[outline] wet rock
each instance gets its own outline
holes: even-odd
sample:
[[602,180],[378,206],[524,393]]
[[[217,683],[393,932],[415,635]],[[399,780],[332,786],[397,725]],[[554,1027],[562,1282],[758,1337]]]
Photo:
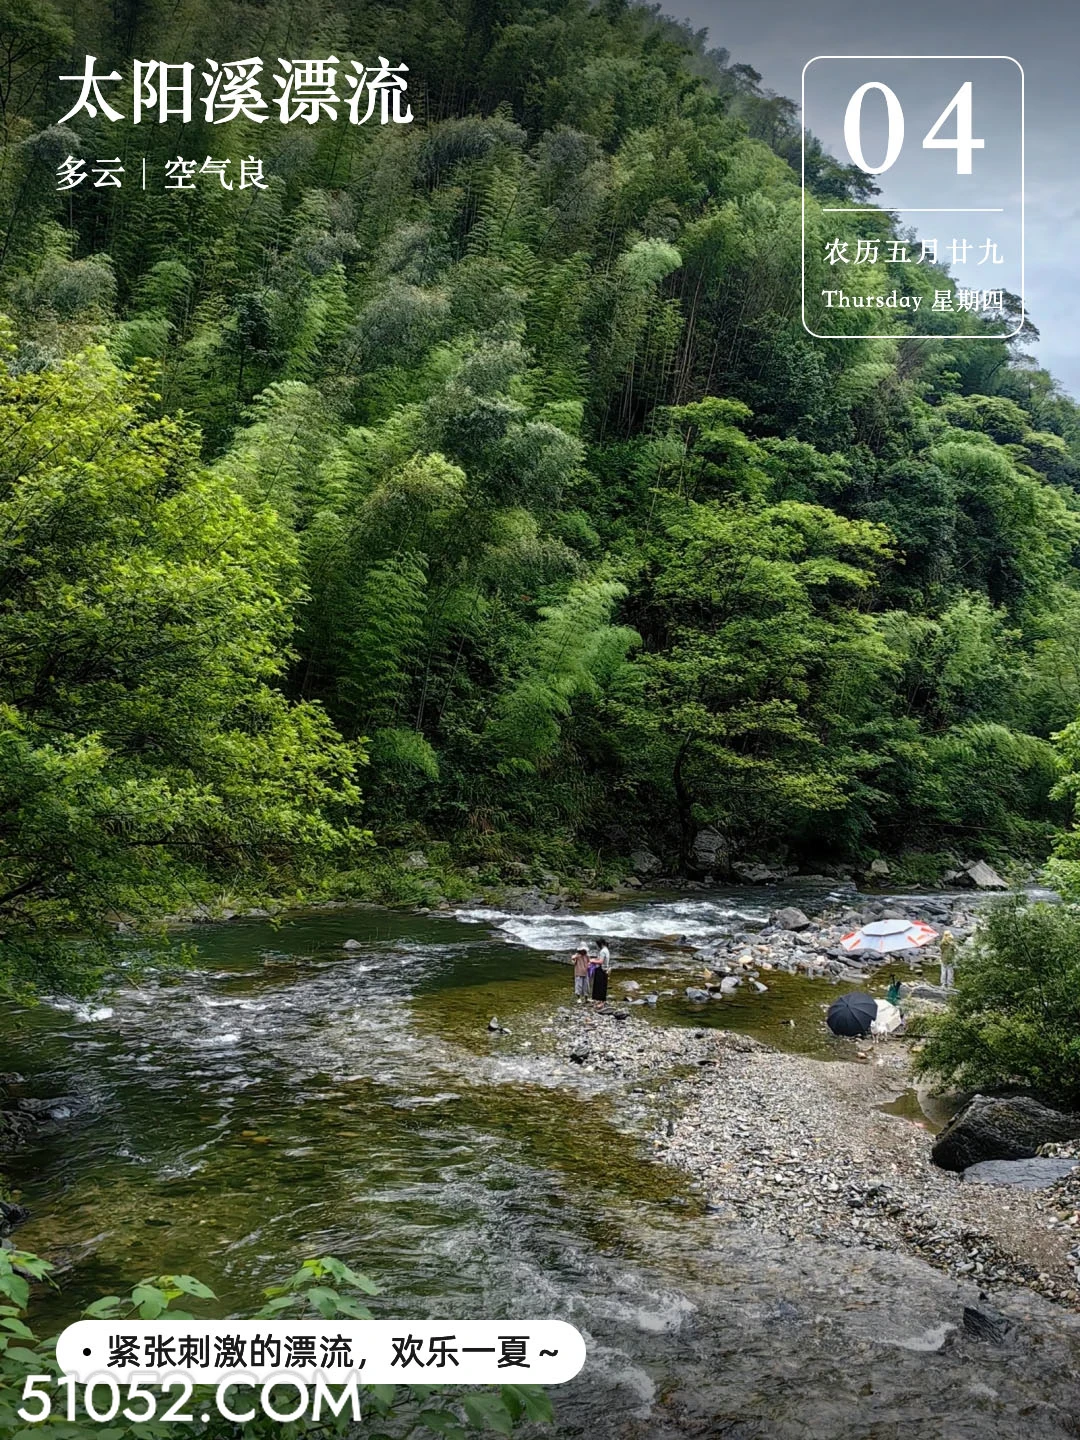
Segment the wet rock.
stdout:
[[975,1338],[999,1345],[1004,1343],[1010,1327],[1009,1321],[1002,1315],[995,1311],[982,1310],[972,1307],[965,1306],[963,1312],[963,1323],[964,1331]]
[[492,1016],[487,1025],[487,1030],[492,1033],[507,1033],[499,1020],[497,1016]]
[[1024,1095],[998,1098],[976,1095],[937,1138],[932,1149],[933,1162],[943,1169],[960,1171],[986,1160],[1015,1160],[1033,1157],[1042,1144],[1080,1138],[1080,1116],[1055,1111]]
[[685,993],[686,998],[691,1001],[696,1003],[709,1001],[710,997],[709,992],[699,987],[695,987],[691,986],[686,988]]
[[969,1167],[962,1173],[964,1182],[1018,1187],[1034,1190],[1046,1189],[1068,1175],[1080,1165],[1080,1160],[1067,1157],[1035,1157],[1026,1159],[983,1161]]
[[731,916],[732,921],[747,931],[759,931],[765,928],[769,923],[767,919],[761,916],[749,915],[736,911]]
[[30,1217],[30,1212],[27,1207],[11,1202],[0,1200],[0,1235],[5,1235]]
[[952,907],[947,902],[930,899],[920,900],[920,909],[923,915],[931,917],[944,919],[950,915]]
[[807,929],[810,925],[810,920],[802,910],[793,906],[786,906],[777,911],[772,918],[774,923],[779,929],[791,931],[801,931]]
[[358,950],[362,948],[362,943],[354,939],[349,939],[344,942],[342,948],[348,950]]
[[74,1095],[63,1095],[55,1098],[23,1097],[16,1101],[14,1108],[17,1112],[32,1116],[36,1119],[47,1120],[56,1122],[68,1119],[75,1113],[86,1107],[82,1098]]

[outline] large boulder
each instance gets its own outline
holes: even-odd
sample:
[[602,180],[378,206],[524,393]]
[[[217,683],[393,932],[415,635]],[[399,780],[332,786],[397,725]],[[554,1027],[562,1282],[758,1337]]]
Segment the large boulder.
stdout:
[[641,848],[634,851],[631,856],[631,866],[634,873],[639,876],[646,877],[659,872],[662,867],[662,863],[657,856],[647,849]]
[[1028,1096],[992,1097],[976,1095],[938,1136],[931,1151],[934,1163],[947,1170],[962,1171],[983,1161],[1027,1159],[1034,1156],[1042,1144],[1080,1139],[1080,1115],[1062,1113],[1049,1108]]
[[962,868],[959,883],[983,890],[1008,890],[1008,884],[994,869],[982,860],[969,863]]
[[730,846],[726,837],[712,827],[707,827],[697,832],[691,849],[690,860],[693,867],[702,874],[726,874],[730,867]]
[[802,910],[793,906],[788,906],[780,909],[773,916],[773,922],[779,929],[791,931],[801,931],[807,929],[811,924],[810,920]]

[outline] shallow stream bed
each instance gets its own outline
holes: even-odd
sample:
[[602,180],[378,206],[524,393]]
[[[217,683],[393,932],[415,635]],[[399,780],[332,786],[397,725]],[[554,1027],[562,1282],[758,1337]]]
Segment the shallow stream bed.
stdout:
[[[548,1054],[541,1025],[571,988],[565,954],[580,933],[604,934],[623,967],[614,975],[679,990],[649,1015],[656,1023],[721,1024],[839,1060],[851,1053],[822,1033],[821,1008],[836,993],[826,984],[775,974],[769,993],[696,1008],[678,997],[701,969],[689,944],[715,933],[732,909],[761,910],[791,896],[737,894],[622,902],[569,917],[418,916],[368,909],[328,911],[285,921],[198,928],[198,966],[177,978],[118,993],[106,1007],[23,1012],[5,1029],[0,1069],[21,1071],[36,1094],[59,1096],[55,1119],[5,1166],[33,1213],[18,1242],[62,1264],[62,1291],[44,1303],[43,1323],[67,1321],[90,1299],[151,1274],[187,1269],[209,1282],[229,1310],[247,1307],[308,1254],[335,1254],[373,1275],[385,1294],[376,1304],[385,1314],[567,1318],[587,1336],[587,1371],[555,1395],[560,1434],[568,1437],[763,1436],[790,1437],[1050,1437],[1080,1434],[1080,1321],[1024,1291],[993,1301],[1013,1322],[1004,1346],[966,1335],[962,1312],[979,1294],[907,1256],[784,1244],[709,1216],[682,1176],[652,1162],[595,1077]],[[512,1034],[487,1034],[494,1013]]]

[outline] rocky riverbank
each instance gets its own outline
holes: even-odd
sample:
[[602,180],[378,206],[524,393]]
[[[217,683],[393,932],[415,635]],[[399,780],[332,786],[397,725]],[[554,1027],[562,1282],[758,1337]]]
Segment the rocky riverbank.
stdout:
[[1080,1309],[1080,1271],[1074,1249],[1080,1232],[1080,1195],[1073,1180],[1040,1192],[968,1183],[930,1163],[930,1135],[920,1125],[879,1108],[903,1094],[910,1081],[907,1047],[894,1042],[875,1047],[867,1059],[843,1063],[784,1053],[732,1032],[666,1027],[648,1022],[628,1007],[613,1005],[602,1011],[567,1006],[545,1027],[556,1054],[576,1062],[609,1092],[616,1114],[649,1146],[656,1160],[680,1168],[694,1179],[707,1209],[702,1225],[733,1223],[796,1241],[818,1240],[875,1250],[904,1250],[986,1289],[1021,1284],[1073,1309]]

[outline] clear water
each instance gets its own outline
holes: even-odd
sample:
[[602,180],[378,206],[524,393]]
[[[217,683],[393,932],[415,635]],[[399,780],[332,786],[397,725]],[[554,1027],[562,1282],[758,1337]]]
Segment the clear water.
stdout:
[[[4,1166],[35,1214],[18,1240],[62,1264],[62,1291],[43,1301],[43,1323],[70,1319],[87,1300],[150,1274],[191,1269],[214,1287],[229,1310],[247,1306],[306,1255],[333,1252],[369,1272],[383,1288],[385,1314],[560,1316],[579,1326],[590,1345],[586,1372],[555,1394],[560,1435],[644,1439],[669,1436],[890,1437],[1060,1436],[1080,1434],[1079,1323],[1033,1296],[994,1301],[1015,1323],[1008,1345],[999,1348],[963,1335],[962,1309],[979,1295],[905,1256],[788,1245],[711,1217],[680,1175],[648,1162],[595,1076],[541,1056],[541,1029],[571,990],[565,953],[583,932],[610,938],[623,977],[658,983],[671,963],[686,970],[665,985],[681,991],[702,969],[678,936],[700,940],[733,923],[729,911],[768,908],[778,896],[658,899],[565,917],[423,917],[365,909],[199,929],[197,969],[114,995],[105,1006],[25,1011],[4,1024],[0,1067],[26,1075],[34,1093],[67,1097],[54,1123]],[[840,1059],[846,1053],[819,1023],[831,987],[773,973],[768,994],[698,1008],[674,996],[644,1015],[658,1023],[724,1024]],[[513,1033],[487,1034],[494,1013]]]

